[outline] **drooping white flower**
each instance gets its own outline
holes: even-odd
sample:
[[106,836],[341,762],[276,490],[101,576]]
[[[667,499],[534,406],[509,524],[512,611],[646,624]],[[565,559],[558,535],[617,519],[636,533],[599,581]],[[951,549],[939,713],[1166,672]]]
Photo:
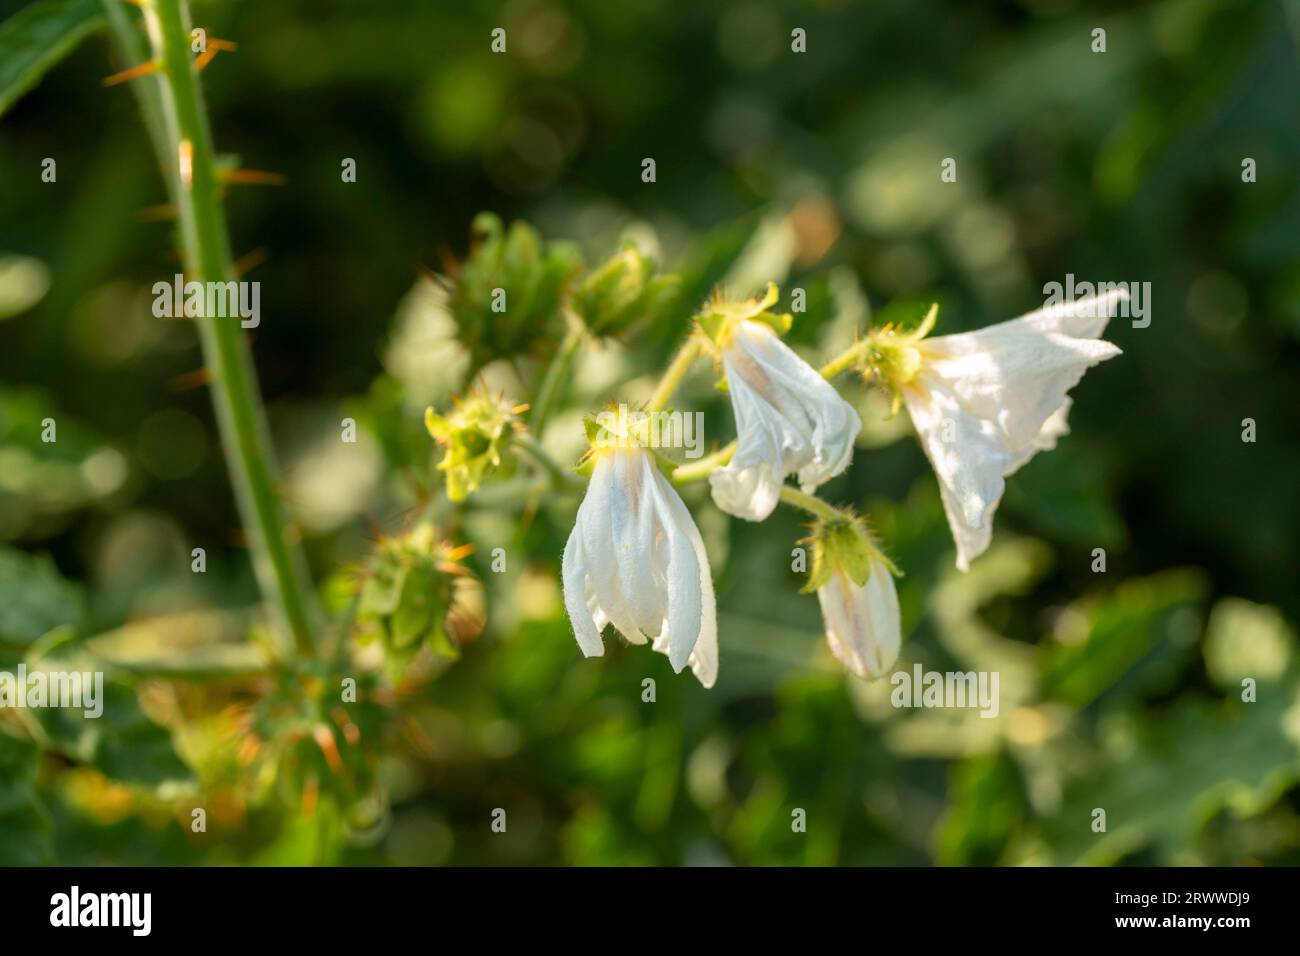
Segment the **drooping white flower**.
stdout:
[[909,343],[917,355],[902,364],[916,366],[909,378],[896,386],[939,481],[942,501],[957,548],[956,566],[962,571],[990,545],[992,518],[1006,488],[1004,479],[1025,464],[1036,452],[1053,448],[1058,438],[1068,433],[1069,392],[1091,366],[1122,353],[1118,347],[1099,338],[1119,302],[1128,297],[1122,289],[1105,295],[1056,305],[973,332],[929,338]]
[[[716,334],[736,422],[737,448],[728,465],[712,472],[709,478],[715,503],[729,514],[752,521],[763,521],[775,508],[786,476],[795,473],[802,488],[809,492],[847,468],[861,424],[857,413],[826,380],[783,342],[768,324],[736,311]],[[749,305],[749,311],[757,318],[777,299],[774,285],[763,299]]]
[[829,581],[817,589],[829,646],[835,657],[856,676],[869,680],[878,679],[891,669],[898,656],[901,643],[901,620],[897,594],[891,570],[876,557],[871,563],[870,574],[864,585],[857,585],[845,572],[834,573]]
[[880,551],[860,518],[845,514],[836,519],[819,521],[810,540],[812,545],[812,566],[805,592],[816,589],[830,650],[842,664],[859,678],[873,680],[882,677],[892,667],[898,656],[902,639],[900,610],[893,578],[893,567]]
[[589,485],[562,557],[564,604],[584,656],[603,656],[602,630],[609,622],[634,645],[652,641],[653,650],[666,654],[677,673],[688,665],[706,689],[715,683],[718,665],[716,605],[708,560],[700,534],[684,503],[655,465],[651,453],[641,448],[598,448]]

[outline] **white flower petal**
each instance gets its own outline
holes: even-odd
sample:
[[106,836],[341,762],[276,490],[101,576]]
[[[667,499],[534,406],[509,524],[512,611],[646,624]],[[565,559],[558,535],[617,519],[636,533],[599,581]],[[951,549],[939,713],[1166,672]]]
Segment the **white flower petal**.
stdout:
[[1066,301],[1031,312],[1010,321],[1028,323],[1043,332],[1053,332],[1077,338],[1099,338],[1104,331],[1109,319],[1117,314],[1119,304],[1129,300],[1128,290],[1122,287],[1106,293],[1077,300]]
[[[761,521],[770,515],[777,505],[785,472],[778,470],[774,471],[772,466],[760,458],[751,464],[737,463],[734,458],[726,467],[713,470],[709,477],[713,499],[718,508],[731,515],[750,521]],[[745,456],[752,459],[755,454]]]
[[580,647],[587,657],[603,654],[600,632],[610,622],[633,644],[644,644],[652,634],[654,648],[667,654],[674,669],[679,672],[689,664],[706,688],[713,685],[717,671],[716,608],[710,570],[703,542],[687,508],[644,450],[619,450],[600,454],[563,555],[563,599]]
[[[697,576],[694,588],[687,588],[683,577],[683,590],[690,590],[692,601],[698,593],[698,628],[687,662],[704,687],[709,689],[715,683],[718,669],[716,603],[710,568],[702,537],[683,501],[667,480],[655,469],[653,477],[659,489],[658,503],[666,523],[675,528],[677,533],[688,542],[694,558]],[[670,630],[670,649],[673,642]]]
[[[713,687],[717,679],[719,663],[716,614],[707,614],[707,606],[699,637],[689,659],[689,664],[694,674],[704,688],[709,689]],[[712,591],[710,587],[709,601],[712,602]]]
[[992,515],[1003,494],[1005,484],[1003,478],[1013,462],[1003,439],[992,423],[964,413],[953,395],[937,387],[919,388],[908,386],[903,389],[903,397],[923,448],[935,471],[945,512],[957,549],[956,567],[964,571],[968,569],[969,561],[984,551],[990,542]]
[[900,390],[924,449],[938,477],[945,511],[957,548],[957,567],[962,570],[990,544],[992,518],[1005,490],[1004,477],[1020,469],[1037,451],[1053,448],[1058,438],[1068,432],[1066,418],[1070,403],[1067,395],[1089,367],[1121,353],[1111,342],[1070,336],[1059,330],[1101,332],[1106,318],[1091,318],[1090,312],[1111,310],[1119,298],[1109,296],[1084,309],[1085,302],[1065,304],[1079,309],[1054,307],[975,332],[932,338],[922,342],[923,370]]
[[603,644],[600,635],[604,622],[595,620],[589,608],[586,582],[587,570],[578,529],[576,523],[566,543],[562,561],[562,576],[564,603],[575,633],[575,638],[585,657],[603,656]]
[[1036,440],[1048,418],[1062,406],[1067,392],[1075,386],[1089,367],[1121,353],[1112,343],[1091,339],[1077,339],[1052,332],[1042,333],[1029,324],[1013,321],[976,332],[934,338],[923,343],[924,366],[922,375],[928,380],[940,380],[958,399],[966,412],[996,423],[1016,452]]
[[1022,449],[1018,458],[1010,465],[1006,475],[1008,476],[1014,473],[1039,451],[1046,451],[1054,449],[1058,439],[1069,434],[1068,412],[1073,400],[1067,397],[1059,408],[1048,417],[1034,441]]
[[575,529],[580,533],[587,562],[588,589],[594,594],[598,606],[621,634],[630,638],[638,633],[634,617],[626,599],[627,593],[619,577],[618,547],[614,537],[614,514],[619,513],[619,522],[628,523],[632,501],[626,490],[626,469],[623,454],[602,455],[597,462],[588,485],[587,493],[580,507]]
[[659,544],[666,549],[667,604],[656,648],[665,647],[674,670],[680,672],[687,664],[698,638],[703,618],[703,596],[700,565],[691,538],[692,533],[699,536],[689,515],[680,513],[672,505],[680,503],[680,498],[661,476],[656,474],[650,493],[662,533]]
[[882,562],[873,558],[869,578],[863,586],[857,586],[842,572],[837,574],[817,592],[822,611],[829,646],[837,659],[856,676],[865,679],[878,679],[895,664],[901,645],[901,616],[892,574]]
[[655,511],[648,497],[647,481],[650,473],[656,471],[648,456],[617,455],[615,465],[629,506],[609,508],[611,531],[619,582],[627,609],[629,626],[647,635],[657,634],[662,620],[661,608],[664,598],[662,583],[657,578],[654,567]]
[[795,472],[807,492],[843,471],[851,461],[854,443],[862,425],[855,410],[839,396],[835,389],[762,323],[741,321],[722,356],[737,427],[737,450],[728,465],[709,475],[715,501],[722,510],[747,520],[764,520],[775,508],[785,476]]

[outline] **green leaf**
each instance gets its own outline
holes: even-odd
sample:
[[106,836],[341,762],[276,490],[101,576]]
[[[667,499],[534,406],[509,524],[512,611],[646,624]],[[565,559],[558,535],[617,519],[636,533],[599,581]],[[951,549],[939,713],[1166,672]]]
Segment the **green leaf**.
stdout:
[[1000,861],[1003,845],[1016,831],[1027,812],[1023,790],[1014,762],[1003,752],[970,758],[956,765],[953,774],[949,808],[935,835],[935,859],[942,865],[995,865]]
[[37,556],[0,545],[0,641],[27,646],[57,627],[79,625],[82,617],[82,597],[78,588],[63,578],[48,556]]
[[[471,355],[471,368],[475,371],[491,360],[533,353],[545,346],[551,332],[562,322],[561,308],[583,264],[575,246],[565,242],[544,242],[534,228],[518,220],[505,229],[497,216],[485,213],[476,217],[473,226],[475,241],[472,251],[457,271],[450,298],[450,309],[457,325],[459,338]],[[504,311],[497,311],[498,294],[502,295]]]
[[1272,683],[1282,678],[1295,655],[1297,643],[1296,638],[1280,612],[1275,608],[1228,596],[1216,603],[1211,613],[1205,641],[1204,652],[1207,673],[1217,686],[1229,691],[1239,690],[1243,680],[1249,678],[1261,683]]
[[1043,685],[1045,695],[1082,709],[1105,693],[1112,704],[1126,698],[1164,690],[1192,655],[1200,626],[1197,606],[1207,588],[1201,575],[1196,571],[1172,570],[1147,578],[1125,581],[1107,597],[1076,602],[1044,664]]
[[1113,505],[1105,483],[1104,468],[1075,441],[1066,438],[1052,453],[1039,455],[1016,474],[1007,486],[1007,500],[1009,505],[1028,516],[1046,536],[1090,549],[1094,547],[1113,548],[1123,544],[1128,536],[1124,525]]
[[399,605],[410,567],[382,554],[375,562],[370,575],[365,579],[361,593],[359,613],[364,616],[386,617],[393,614]]
[[0,732],[0,866],[30,866],[47,864],[49,860],[49,821],[37,799],[33,786],[39,754],[36,747],[29,742]]
[[193,786],[196,778],[175,749],[170,730],[149,718],[141,707],[135,689],[117,674],[106,673],[100,659],[65,641],[45,640],[29,651],[25,663],[29,677],[36,672],[81,674],[81,706],[35,707],[21,711],[41,745],[69,759],[94,767],[115,781],[160,793]]
[[[192,773],[175,750],[170,731],[149,719],[141,709],[135,693],[129,686],[106,676],[102,686],[102,714],[97,718],[88,717],[83,709],[46,707],[25,711],[34,718],[45,745],[66,757],[96,768],[114,781],[156,791],[191,786],[194,781]],[[85,662],[47,659],[39,664],[43,670],[82,670]]]
[[250,613],[223,611],[195,611],[161,616],[131,623],[89,639],[79,646],[94,658],[129,674],[195,679],[226,678],[267,672],[273,665],[271,654],[265,646],[247,639],[256,618]]
[[[1300,739],[1295,718],[1300,704],[1292,671],[1290,685],[1273,686],[1253,704],[1231,699],[1220,703],[1197,700],[1181,702],[1166,716],[1119,735],[1106,749],[1100,766],[1081,766],[1064,799],[1061,810],[1049,820],[1045,835],[1058,865],[1107,865],[1148,846],[1156,849],[1160,863],[1197,862],[1177,856],[1214,816],[1225,809],[1244,819],[1263,812],[1300,778]],[[1094,809],[1106,810],[1106,832],[1092,830]]]
[[[127,476],[126,459],[84,424],[60,410],[52,395],[39,388],[0,387],[0,472],[5,478],[0,484],[0,540],[47,537],[53,528],[58,528],[76,510],[110,496],[121,487]],[[45,419],[54,419],[58,425],[55,435],[46,435]]]
[[0,115],[37,83],[44,74],[74,49],[80,41],[100,27],[105,20],[100,0],[38,0],[0,24]]

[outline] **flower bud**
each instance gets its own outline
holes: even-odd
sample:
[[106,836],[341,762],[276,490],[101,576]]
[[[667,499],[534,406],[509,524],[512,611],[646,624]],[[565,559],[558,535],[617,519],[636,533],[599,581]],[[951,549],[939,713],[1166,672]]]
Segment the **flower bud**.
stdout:
[[573,309],[583,320],[588,330],[597,335],[611,335],[625,331],[638,321],[654,321],[674,299],[678,288],[678,279],[673,276],[655,276],[655,263],[630,244],[584,278],[575,291],[573,299]]
[[453,501],[461,501],[478,489],[488,473],[502,464],[502,448],[506,443],[508,426],[519,427],[516,416],[527,406],[512,406],[500,398],[494,398],[484,392],[476,392],[463,401],[458,400],[455,408],[446,416],[437,415],[432,408],[426,410],[425,423],[430,435],[447,450],[436,468],[447,473],[447,496]]
[[901,618],[893,576],[896,570],[871,539],[861,519],[846,516],[841,519],[819,522],[812,539],[813,564],[805,591],[816,590],[822,611],[828,643],[834,656],[856,676],[872,681],[886,674],[897,659],[901,643]]
[[468,258],[455,273],[450,300],[451,312],[457,324],[459,338],[471,354],[471,375],[489,361],[544,351],[548,341],[563,325],[562,311],[572,283],[582,264],[576,246],[561,242],[544,243],[530,225],[517,221],[506,230],[497,216],[483,212],[473,223],[474,245]]
[[922,321],[914,330],[903,332],[891,324],[873,331],[862,344],[863,350],[860,370],[866,379],[873,379],[890,392],[893,400],[892,413],[896,414],[902,402],[902,388],[912,382],[920,372],[924,363],[924,346],[920,343],[936,325],[939,305],[935,304],[930,307]]
[[729,345],[737,325],[745,319],[767,325],[779,336],[785,335],[792,326],[792,315],[774,313],[769,310],[779,299],[778,287],[770,282],[763,297],[734,301],[727,298],[721,291],[717,291],[696,316],[696,321],[703,333],[718,350],[723,350]]
[[379,635],[393,676],[400,675],[418,652],[425,648],[435,656],[453,659],[459,656],[459,647],[477,637],[484,625],[483,586],[460,561],[473,549],[469,546],[457,547],[438,541],[433,526],[423,523],[405,535],[382,538],[364,568],[357,621]]

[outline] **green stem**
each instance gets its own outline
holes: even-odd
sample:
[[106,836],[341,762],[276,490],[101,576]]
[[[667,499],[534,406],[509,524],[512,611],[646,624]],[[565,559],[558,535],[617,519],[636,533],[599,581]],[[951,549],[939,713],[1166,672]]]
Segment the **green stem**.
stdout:
[[721,449],[707,456],[696,461],[681,465],[674,470],[671,476],[671,481],[675,484],[685,484],[706,478],[714,470],[724,466],[728,463],[738,447],[734,440]]
[[780,494],[781,500],[796,507],[800,508],[818,517],[830,520],[840,519],[844,516],[840,511],[814,495],[807,494],[790,485],[783,485]]
[[549,365],[532,406],[528,423],[530,428],[535,435],[540,436],[546,422],[569,379],[569,372],[585,333],[581,323],[575,321],[562,341]]
[[864,352],[869,346],[869,340],[864,339],[855,343],[820,369],[820,375],[825,379],[829,380],[852,367],[860,361]]
[[585,484],[579,476],[556,461],[542,446],[533,435],[527,432],[520,432],[515,434],[513,439],[515,446],[524,452],[545,471],[555,485],[575,489],[585,488]]
[[676,354],[652,395],[647,407],[647,411],[659,411],[664,409],[689,368],[700,354],[702,346],[698,335],[691,334]]
[[[310,656],[314,651],[315,609],[305,560],[300,549],[288,542],[277,496],[277,475],[262,403],[247,343],[235,319],[208,316],[197,318],[216,416],[259,584],[281,630],[289,633],[300,654]],[[184,268],[190,281],[225,282],[234,279],[225,222],[222,213],[211,139],[203,98],[190,57],[191,23],[186,0],[144,0],[141,5],[154,56],[159,63],[158,90],[166,142],[157,148],[167,159],[162,172],[176,203]],[[188,182],[182,176],[180,156],[190,156]]]
[[[147,82],[134,82],[129,84],[136,99],[160,168],[164,173],[164,178],[170,201],[175,204],[176,198],[173,192],[175,185],[173,177],[166,176],[165,172],[172,160],[164,124],[163,111],[158,84]],[[145,62],[149,55],[148,46],[128,15],[127,6],[120,0],[102,0],[102,4],[122,69]]]
[[487,510],[501,508],[513,508],[523,503],[534,501],[544,495],[554,487],[551,479],[547,474],[535,473],[527,476],[519,476],[485,486],[466,500],[465,507],[474,510]]

